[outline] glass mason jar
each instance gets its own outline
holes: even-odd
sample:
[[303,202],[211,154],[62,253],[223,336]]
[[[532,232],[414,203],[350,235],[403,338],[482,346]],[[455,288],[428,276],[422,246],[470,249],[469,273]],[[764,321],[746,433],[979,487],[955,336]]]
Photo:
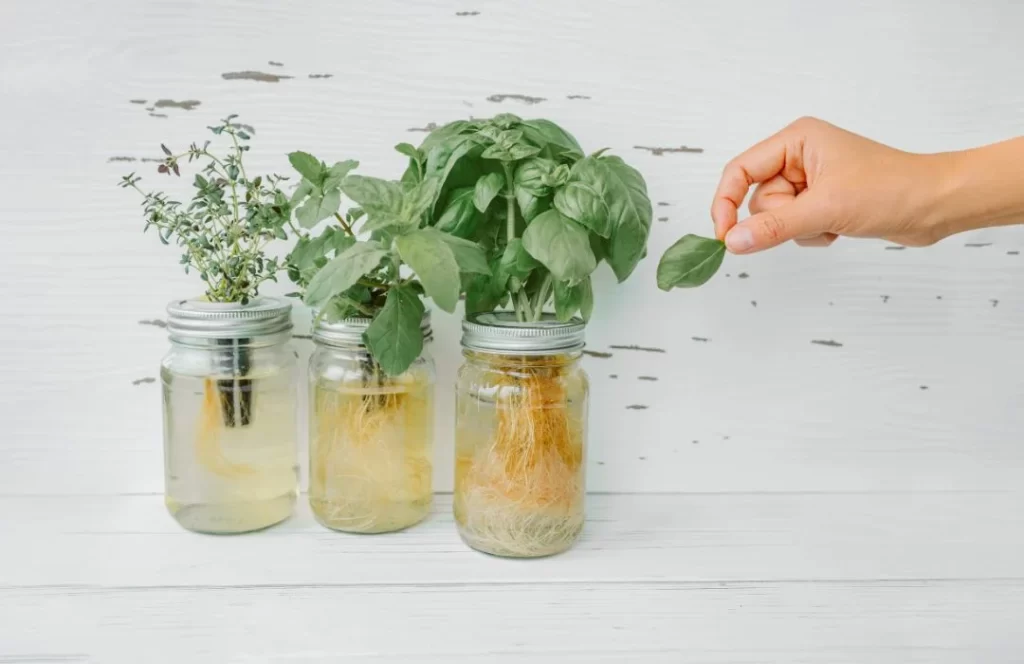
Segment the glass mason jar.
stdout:
[[454,517],[461,537],[470,547],[491,554],[510,557],[542,557],[569,549],[581,533],[584,524],[585,460],[589,382],[578,362],[584,345],[584,322],[577,318],[563,324],[547,314],[538,322],[519,323],[512,312],[494,312],[470,316],[463,324],[464,363],[457,377],[456,405]]
[[434,364],[425,346],[431,337],[429,311],[421,323],[425,348],[404,374],[387,376],[366,349],[362,341],[371,319],[351,318],[334,323],[318,322],[312,334],[316,347],[309,364],[310,505],[317,520],[330,529],[358,533],[382,533],[400,530],[418,523],[429,514],[432,498],[433,404],[435,377]]
[[260,530],[284,520],[291,514],[297,494],[298,476],[296,437],[296,358],[289,346],[292,328],[289,302],[273,298],[258,298],[248,304],[206,302],[198,299],[174,301],[168,307],[168,329],[172,347],[162,363],[166,505],[176,520],[188,530],[225,534]]

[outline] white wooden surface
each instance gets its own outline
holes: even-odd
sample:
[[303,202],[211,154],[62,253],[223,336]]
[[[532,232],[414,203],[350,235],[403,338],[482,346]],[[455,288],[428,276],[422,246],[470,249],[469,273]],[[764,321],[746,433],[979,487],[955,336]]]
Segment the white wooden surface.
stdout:
[[[1024,133],[1023,4],[1010,0],[975,3],[726,0],[705,3],[532,0],[242,2],[238,0],[50,1],[0,3],[0,412],[0,662],[49,661],[1011,662],[1024,661],[1024,490],[1021,395],[1024,391],[1024,228],[981,231],[923,250],[896,250],[874,242],[842,242],[826,252],[789,248],[729,262],[715,281],[699,291],[664,294],[654,288],[656,257],[681,233],[711,231],[707,211],[718,173],[730,156],[800,115],[814,114],[905,149],[927,151],[962,148]],[[588,529],[579,548],[561,558],[525,563],[494,560],[464,550],[453,531],[445,495],[425,526],[391,537],[341,537],[317,528],[304,508],[283,528],[230,540],[180,532],[163,512],[158,385],[149,382],[167,345],[161,329],[139,322],[162,318],[164,302],[199,290],[176,266],[176,255],[140,232],[136,201],[113,184],[133,168],[156,182],[150,158],[161,141],[177,147],[202,136],[206,125],[233,111],[256,128],[254,164],[284,172],[286,151],[302,148],[331,159],[358,158],[368,174],[397,174],[400,162],[389,146],[419,139],[427,123],[503,111],[553,118],[575,132],[587,149],[609,146],[643,170],[657,205],[649,258],[623,287],[602,270],[590,346],[613,357],[585,359],[594,382]],[[442,386],[450,384],[459,359],[457,319],[438,316],[436,349]],[[437,487],[451,487],[451,392],[439,393]],[[222,76],[245,71],[291,77],[272,82]],[[704,149],[700,154],[642,150],[683,145]],[[663,353],[615,349],[624,345],[660,348]]]

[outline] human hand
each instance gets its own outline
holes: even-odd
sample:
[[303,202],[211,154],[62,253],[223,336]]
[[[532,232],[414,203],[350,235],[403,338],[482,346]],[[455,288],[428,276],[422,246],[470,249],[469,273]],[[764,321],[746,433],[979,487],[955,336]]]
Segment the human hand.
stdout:
[[[936,214],[943,187],[948,178],[950,156],[913,154],[890,148],[817,119],[802,118],[733,159],[724,170],[711,210],[717,237],[724,240],[732,253],[754,253],[793,239],[802,246],[828,246],[839,236],[883,238],[892,242],[910,246],[930,245],[954,231],[941,214]],[[752,216],[737,224],[737,213],[752,184],[758,184],[748,204]]]

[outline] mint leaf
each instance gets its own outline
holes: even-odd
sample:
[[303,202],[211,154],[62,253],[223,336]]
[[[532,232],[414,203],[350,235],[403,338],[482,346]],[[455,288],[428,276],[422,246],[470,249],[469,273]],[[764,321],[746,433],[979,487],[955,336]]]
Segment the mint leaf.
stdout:
[[449,313],[453,312],[457,304],[461,287],[459,268],[452,250],[436,229],[422,229],[396,238],[395,243],[402,260],[412,268],[423,285],[426,295],[432,298],[441,309]]
[[438,231],[430,228],[420,231],[426,233],[435,233],[452,251],[459,269],[463,273],[485,274],[490,275],[491,271],[484,251],[477,243]]
[[320,160],[308,153],[300,151],[289,153],[288,158],[293,168],[312,183],[317,183],[321,182],[324,167]]
[[323,193],[317,191],[313,192],[302,206],[295,210],[295,215],[301,226],[305,228],[311,228],[321,221],[335,214],[340,207],[341,198],[338,189]]
[[364,340],[370,352],[387,375],[394,376],[404,373],[422,352],[423,342],[421,322],[425,309],[422,302],[414,290],[409,286],[399,286],[389,289],[384,306],[371,323],[364,335]]
[[387,254],[376,242],[357,242],[323,266],[314,276],[307,287],[304,302],[312,308],[318,308],[324,305],[334,296],[346,290],[355,284],[359,278],[376,268]]
[[359,162],[354,160],[348,160],[341,162],[337,162],[327,170],[325,179],[322,186],[324,190],[332,189],[338,187],[348,173],[358,167]]

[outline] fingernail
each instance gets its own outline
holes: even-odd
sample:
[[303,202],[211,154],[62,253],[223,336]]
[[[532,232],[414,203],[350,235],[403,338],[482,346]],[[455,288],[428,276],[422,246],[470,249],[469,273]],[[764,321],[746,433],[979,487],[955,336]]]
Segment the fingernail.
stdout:
[[751,249],[754,243],[753,236],[750,230],[741,225],[735,227],[726,235],[725,242],[728,249],[734,252],[742,252]]

